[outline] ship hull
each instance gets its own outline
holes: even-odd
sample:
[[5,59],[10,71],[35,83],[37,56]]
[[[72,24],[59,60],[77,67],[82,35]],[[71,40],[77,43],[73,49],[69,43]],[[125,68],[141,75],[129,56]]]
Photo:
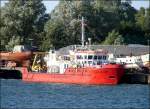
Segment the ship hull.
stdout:
[[23,68],[22,71],[22,77],[23,81],[30,82],[38,82],[55,83],[60,83],[75,84],[79,84],[96,85],[106,84],[111,85],[115,85],[119,83],[124,73],[124,68],[122,66],[118,65],[105,65],[99,68],[69,68],[63,73],[65,74],[52,74],[48,73],[32,72],[28,72],[26,68]]

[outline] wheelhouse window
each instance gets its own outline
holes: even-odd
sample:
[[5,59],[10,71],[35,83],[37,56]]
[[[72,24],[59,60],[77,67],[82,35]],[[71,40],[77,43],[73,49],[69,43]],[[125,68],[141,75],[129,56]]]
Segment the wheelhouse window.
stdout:
[[68,64],[64,64],[64,67],[65,69],[68,68]]
[[66,60],[70,61],[70,57],[66,56],[64,56],[64,60]]
[[92,63],[92,61],[88,61],[88,64],[91,65]]
[[94,56],[90,55],[89,54],[88,59],[92,59],[92,57]]
[[84,59],[87,59],[87,56],[85,54]]
[[77,55],[77,59],[82,59],[84,58],[80,55]]
[[106,56],[103,56],[103,59],[106,60]]
[[95,61],[93,61],[93,65],[97,65],[97,62]]
[[98,56],[97,57],[95,54],[94,59],[97,60]]
[[98,59],[101,60],[102,58],[102,56],[98,56]]
[[98,60],[97,65],[101,65],[102,63],[103,62],[99,61]]

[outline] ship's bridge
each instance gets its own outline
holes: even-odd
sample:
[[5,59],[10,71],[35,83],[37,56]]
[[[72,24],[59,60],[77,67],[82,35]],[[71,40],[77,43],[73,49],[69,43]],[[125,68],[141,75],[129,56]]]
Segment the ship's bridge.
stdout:
[[87,50],[81,51],[76,51],[75,54],[75,62],[80,65],[83,66],[88,66],[99,65],[103,64],[108,63],[108,58],[107,54],[108,52],[104,50],[99,49],[101,50],[97,50],[95,51],[91,50],[85,51]]

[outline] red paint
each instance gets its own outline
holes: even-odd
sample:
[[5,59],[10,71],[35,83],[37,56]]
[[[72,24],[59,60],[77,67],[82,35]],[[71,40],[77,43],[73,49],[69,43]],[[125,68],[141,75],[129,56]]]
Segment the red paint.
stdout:
[[78,84],[90,84],[94,85],[107,84],[113,85],[118,84],[120,80],[124,73],[124,69],[123,66],[116,64],[106,64],[108,65],[103,65],[98,68],[94,67],[78,68],[69,68],[63,73],[65,74],[52,74],[48,73],[32,72],[28,72],[26,68],[22,68],[23,81],[34,82],[38,82],[55,83],[61,83]]

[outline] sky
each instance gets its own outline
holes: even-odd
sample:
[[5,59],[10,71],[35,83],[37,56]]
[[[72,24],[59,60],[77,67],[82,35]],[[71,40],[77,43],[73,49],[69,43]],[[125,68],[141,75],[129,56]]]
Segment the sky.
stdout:
[[[58,5],[59,1],[60,0],[43,0],[43,2],[46,7],[46,13],[50,13],[55,7],[56,6]],[[149,4],[150,0],[132,0],[132,6],[136,8],[136,9],[140,9],[140,7],[143,7],[148,8],[150,4],[150,2]],[[5,6],[3,5],[8,1],[4,0],[0,0],[1,2],[1,6]]]

